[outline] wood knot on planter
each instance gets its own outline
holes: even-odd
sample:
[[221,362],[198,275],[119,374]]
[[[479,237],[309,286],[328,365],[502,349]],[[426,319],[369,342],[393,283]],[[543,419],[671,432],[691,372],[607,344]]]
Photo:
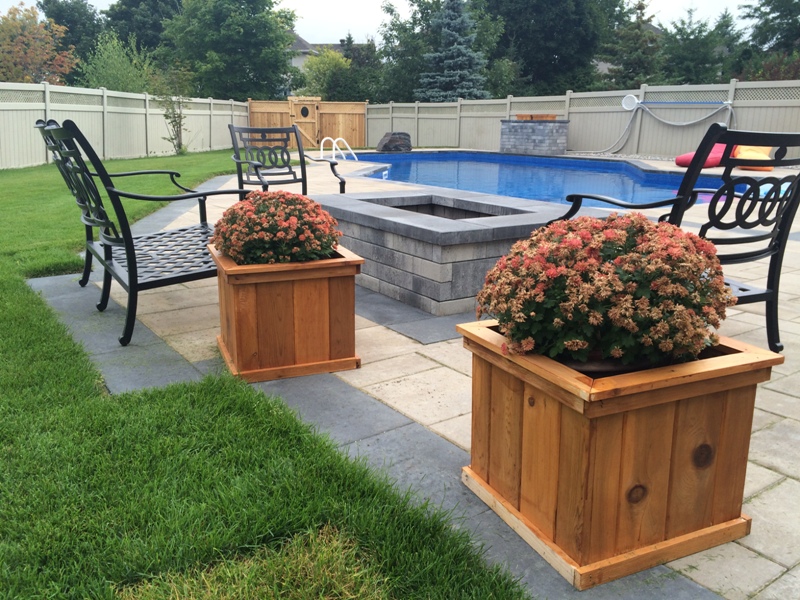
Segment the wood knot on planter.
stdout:
[[535,400],[534,396],[530,395],[532,396],[528,396],[527,400],[528,404],[530,407],[534,407],[535,405]]
[[712,463],[714,459],[714,449],[708,444],[700,444],[693,452],[692,457],[692,461],[695,467],[701,469],[709,467]]
[[648,492],[647,488],[643,485],[640,484],[633,487],[628,491],[627,496],[627,501],[631,504],[637,504],[646,498]]

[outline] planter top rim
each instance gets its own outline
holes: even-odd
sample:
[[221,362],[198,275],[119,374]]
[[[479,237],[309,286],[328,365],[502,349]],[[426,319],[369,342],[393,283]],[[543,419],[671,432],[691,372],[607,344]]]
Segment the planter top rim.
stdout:
[[466,340],[483,348],[536,377],[557,386],[571,394],[578,401],[590,404],[652,391],[716,378],[768,369],[785,361],[782,355],[726,337],[720,337],[719,355],[690,362],[653,368],[619,375],[594,379],[543,355],[534,354],[518,355],[503,355],[500,349],[506,338],[492,328],[498,324],[494,319],[456,325],[456,329]]
[[330,266],[349,266],[362,265],[366,260],[341,245],[338,245],[334,256],[325,259],[303,262],[277,263],[272,264],[238,265],[230,258],[221,253],[213,244],[208,244],[207,247],[218,267],[230,275],[243,275],[260,272],[266,267],[273,271],[292,271],[323,268]]

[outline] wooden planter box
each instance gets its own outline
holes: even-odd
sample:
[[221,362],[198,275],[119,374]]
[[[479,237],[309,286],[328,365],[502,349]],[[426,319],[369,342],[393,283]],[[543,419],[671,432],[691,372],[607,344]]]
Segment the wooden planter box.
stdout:
[[473,356],[473,397],[471,466],[463,468],[463,482],[485,502],[577,589],[585,589],[749,534],[750,518],[741,513],[750,436],[757,383],[769,380],[772,366],[784,362],[780,355],[725,338],[710,358],[595,380],[542,355],[504,356],[500,350],[505,338],[496,331],[494,320],[456,326]]
[[355,351],[355,276],[365,260],[339,245],[336,258],[298,263],[287,263],[268,265],[239,265],[209,246],[218,270],[221,329],[217,344],[230,371],[249,381],[260,381],[358,368],[361,362]]

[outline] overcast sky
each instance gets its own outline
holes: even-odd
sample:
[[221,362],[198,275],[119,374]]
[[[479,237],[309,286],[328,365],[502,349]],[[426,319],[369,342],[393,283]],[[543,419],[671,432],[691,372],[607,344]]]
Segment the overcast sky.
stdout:
[[[369,35],[379,42],[379,27],[386,17],[381,10],[381,0],[283,0],[278,6],[294,10],[297,15],[296,32],[310,43],[336,43],[350,32],[357,42],[364,42]],[[726,7],[737,18],[739,4],[748,3],[748,0],[649,0],[649,12],[655,15],[654,21],[667,25],[681,18],[685,18],[687,9],[696,8],[695,18],[713,22]],[[402,15],[407,17],[408,7],[406,0],[392,0]],[[14,0],[0,0],[0,12],[5,14],[10,7],[18,3]],[[100,10],[107,8],[112,0],[96,0],[92,3]],[[26,0],[26,6],[35,5],[35,0]],[[758,0],[750,0],[755,4]]]

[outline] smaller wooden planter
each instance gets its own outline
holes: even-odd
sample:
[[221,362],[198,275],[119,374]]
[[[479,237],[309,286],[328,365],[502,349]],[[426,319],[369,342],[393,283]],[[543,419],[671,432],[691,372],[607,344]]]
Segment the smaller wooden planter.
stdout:
[[594,379],[542,355],[502,355],[503,336],[496,331],[494,320],[456,326],[473,356],[471,466],[463,468],[463,482],[576,588],[581,590],[748,535],[751,519],[741,512],[751,428],[757,383],[769,380],[772,366],[783,362],[783,356],[723,337],[713,355],[693,362]]
[[230,371],[251,382],[360,368],[360,360],[355,351],[355,277],[365,260],[339,245],[335,258],[307,262],[264,265],[239,265],[209,245],[209,249],[218,268],[221,329],[217,344]]

